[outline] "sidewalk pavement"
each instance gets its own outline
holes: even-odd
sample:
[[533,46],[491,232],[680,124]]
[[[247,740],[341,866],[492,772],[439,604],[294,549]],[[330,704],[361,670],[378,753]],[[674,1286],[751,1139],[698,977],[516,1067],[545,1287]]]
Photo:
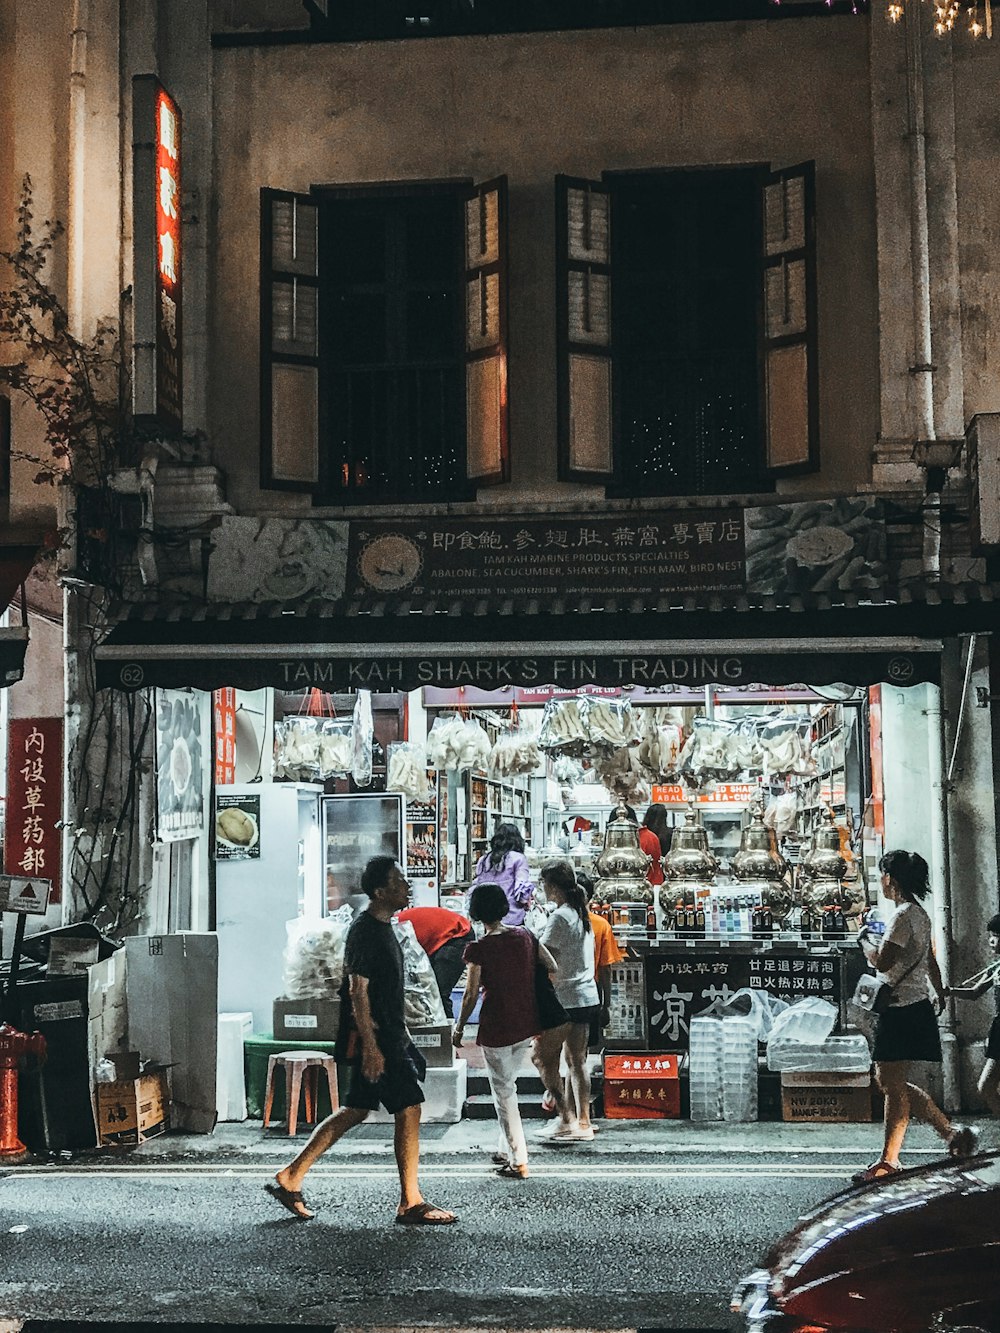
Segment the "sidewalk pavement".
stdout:
[[[776,1156],[812,1158],[822,1156],[867,1162],[881,1150],[882,1124],[795,1124],[779,1122],[732,1123],[693,1123],[688,1120],[643,1121],[602,1119],[594,1142],[565,1147],[534,1143],[533,1122],[528,1130],[529,1148],[553,1161],[569,1157],[575,1162],[591,1157],[657,1161],[679,1157],[731,1158],[736,1162]],[[88,1152],[84,1160],[128,1162],[137,1166],[180,1161],[229,1164],[237,1159],[287,1160],[307,1139],[310,1128],[303,1126],[292,1139],[280,1123],[264,1131],[261,1122],[220,1123],[211,1135],[171,1132],[131,1148],[101,1148]],[[496,1120],[464,1120],[452,1125],[432,1124],[421,1126],[421,1155],[423,1159],[488,1155],[496,1148],[497,1128]],[[351,1131],[331,1152],[331,1162],[392,1156],[393,1125],[364,1124]],[[944,1155],[939,1141],[926,1126],[914,1124],[908,1134],[906,1157],[917,1162]],[[996,1137],[991,1126],[983,1139]]]

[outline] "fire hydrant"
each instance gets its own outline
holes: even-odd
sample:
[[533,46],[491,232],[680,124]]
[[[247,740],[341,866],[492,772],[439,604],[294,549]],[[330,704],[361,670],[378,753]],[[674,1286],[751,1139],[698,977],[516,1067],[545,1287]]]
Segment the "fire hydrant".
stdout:
[[46,1048],[45,1037],[40,1033],[26,1034],[5,1023],[0,1026],[0,1163],[19,1159],[27,1155],[28,1150],[18,1137],[18,1064],[21,1057],[30,1053],[44,1058]]

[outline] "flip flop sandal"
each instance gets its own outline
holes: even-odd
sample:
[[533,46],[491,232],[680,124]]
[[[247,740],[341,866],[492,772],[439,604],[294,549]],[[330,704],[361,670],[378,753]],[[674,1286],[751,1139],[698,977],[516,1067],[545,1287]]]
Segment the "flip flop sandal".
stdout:
[[425,1200],[397,1214],[394,1219],[395,1224],[407,1226],[437,1226],[450,1225],[456,1223],[458,1219],[453,1213],[443,1217],[432,1217],[428,1215],[434,1211],[446,1212]]
[[522,1165],[507,1164],[496,1171],[496,1175],[505,1179],[515,1179],[522,1180],[527,1178],[530,1173],[526,1164]]
[[891,1164],[883,1160],[879,1161],[860,1171],[853,1174],[851,1178],[853,1183],[858,1184],[868,1183],[900,1172],[902,1168]]
[[[301,1191],[288,1190],[276,1182],[265,1184],[264,1190],[296,1218],[303,1221],[312,1219],[315,1215],[306,1205]],[[308,1210],[302,1213],[296,1208],[295,1204],[301,1204]]]
[[493,1153],[491,1156],[491,1161],[498,1166],[504,1166],[508,1164],[509,1159],[506,1155],[499,1153]]
[[953,1157],[968,1157],[976,1154],[979,1142],[979,1133],[975,1128],[967,1126],[957,1126],[951,1135],[947,1145],[949,1155]]

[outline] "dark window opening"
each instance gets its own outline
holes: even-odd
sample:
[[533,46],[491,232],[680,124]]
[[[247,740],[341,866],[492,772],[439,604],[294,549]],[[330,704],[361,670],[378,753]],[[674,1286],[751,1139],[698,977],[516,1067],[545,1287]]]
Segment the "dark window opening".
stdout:
[[613,327],[617,478],[613,491],[625,495],[707,495],[773,490],[763,464],[759,350],[760,234],[760,173],[753,169],[656,173],[613,178]]
[[327,198],[321,206],[322,348],[324,387],[320,447],[326,466],[325,496],[333,503],[462,499],[469,493],[465,470],[465,424],[463,196],[456,191],[413,197]]

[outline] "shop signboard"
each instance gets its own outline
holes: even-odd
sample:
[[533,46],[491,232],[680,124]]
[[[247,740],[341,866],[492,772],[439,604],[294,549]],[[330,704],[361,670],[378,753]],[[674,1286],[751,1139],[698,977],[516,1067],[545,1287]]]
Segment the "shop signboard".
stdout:
[[208,719],[207,696],[195,690],[161,689],[156,692],[157,808],[157,836],[160,842],[180,841],[198,836],[204,828]]
[[3,857],[4,870],[12,876],[42,876],[51,881],[50,903],[61,902],[61,837],[58,825],[62,817],[62,720],[55,718],[11,718],[7,726],[7,772],[6,823]]
[[761,790],[759,782],[723,782],[715,784],[710,790],[698,792],[694,795],[681,784],[654,784],[651,789],[651,798],[653,802],[670,805],[679,804],[689,804],[693,799],[696,804],[731,804],[745,807],[760,795]]
[[215,740],[215,782],[217,786],[234,784],[236,780],[235,774],[236,720],[236,690],[230,687],[213,691],[214,736]]
[[707,1010],[716,1001],[728,1002],[741,988],[761,989],[790,1002],[812,996],[826,999],[840,1010],[842,989],[841,960],[838,954],[811,954],[800,948],[763,948],[752,954],[710,948],[659,949],[647,955],[645,982],[650,1050],[684,1051],[688,1048],[691,1018]]
[[218,793],[215,800],[215,860],[222,861],[260,859],[261,802],[260,795],[232,794]]

